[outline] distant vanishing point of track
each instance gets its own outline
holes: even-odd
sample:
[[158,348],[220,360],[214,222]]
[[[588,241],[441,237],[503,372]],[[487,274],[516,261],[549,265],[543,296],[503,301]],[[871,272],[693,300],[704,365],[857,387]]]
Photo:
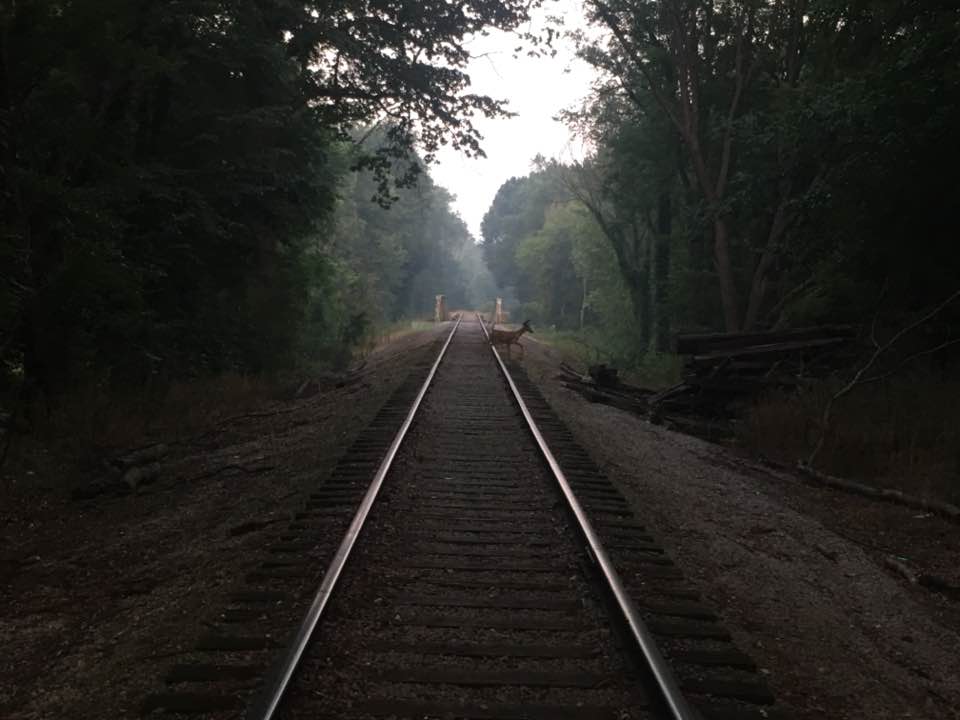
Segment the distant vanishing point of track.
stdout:
[[[166,690],[149,698],[143,710],[262,720],[273,718],[454,718],[520,720],[623,720],[645,718],[771,718],[773,698],[750,659],[735,648],[725,630],[634,515],[624,499],[577,444],[519,367],[508,368],[491,349],[481,323],[465,318],[456,322],[433,365],[414,372],[312,497],[308,506],[265,549],[268,559],[230,599],[219,630],[200,640],[194,658],[171,669]],[[278,634],[295,635],[289,647],[278,641]]]

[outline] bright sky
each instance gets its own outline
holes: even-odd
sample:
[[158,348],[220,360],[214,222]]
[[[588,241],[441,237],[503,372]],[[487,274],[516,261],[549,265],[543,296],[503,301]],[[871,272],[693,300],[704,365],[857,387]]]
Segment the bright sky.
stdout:
[[[476,119],[476,125],[484,138],[482,145],[488,157],[481,159],[469,159],[447,146],[438,153],[438,162],[430,168],[433,179],[456,196],[455,207],[477,240],[481,239],[480,228],[481,222],[499,187],[511,177],[529,174],[534,156],[539,154],[564,160],[583,157],[582,145],[562,123],[553,119],[560,110],[579,106],[589,92],[594,70],[574,56],[573,42],[563,38],[555,40],[554,47],[558,50],[556,57],[530,58],[523,54],[515,58],[512,50],[521,44],[515,36],[503,33],[492,33],[488,36],[474,38],[468,46],[473,57],[467,71],[471,79],[471,91],[510,101],[508,108],[518,116],[500,120]],[[548,4],[547,13],[564,17],[567,30],[582,27],[584,23],[580,3],[573,0],[559,0]],[[538,19],[541,23],[545,13],[541,11]]]

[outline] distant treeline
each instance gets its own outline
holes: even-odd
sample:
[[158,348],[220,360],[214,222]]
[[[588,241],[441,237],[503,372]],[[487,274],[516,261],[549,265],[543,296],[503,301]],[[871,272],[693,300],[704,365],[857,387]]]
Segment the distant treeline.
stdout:
[[[500,103],[467,93],[465,37],[489,26],[512,29],[527,19],[527,4],[519,0],[401,3],[217,0],[73,0],[25,0],[0,6],[0,395],[18,387],[48,398],[84,384],[138,385],[150,378],[184,378],[223,372],[273,372],[307,362],[338,359],[374,325],[407,314],[430,313],[433,293],[445,291],[454,303],[467,302],[480,267],[464,226],[449,209],[449,197],[419,170],[443,142],[473,154],[481,152],[470,115],[499,115]],[[360,140],[358,128],[380,127]]]
[[328,233],[318,233],[316,243],[305,255],[316,267],[304,329],[303,357],[342,361],[366,334],[400,318],[432,318],[436,294],[445,294],[448,308],[481,307],[496,295],[495,283],[482,258],[482,253],[462,219],[451,209],[452,195],[434,183],[424,170],[412,187],[398,189],[389,210],[370,200],[377,189],[375,178],[368,172],[346,175]]
[[[937,2],[692,2],[676,0],[587,0],[584,8],[599,32],[580,39],[580,55],[602,73],[591,99],[565,117],[593,149],[583,162],[567,165],[544,162],[535,173],[503,184],[483,223],[484,253],[495,276],[524,314],[562,328],[600,326],[634,354],[668,349],[671,331],[736,331],[848,321],[867,326],[877,314],[883,338],[960,289],[960,247],[953,215],[960,195],[960,9]],[[960,309],[950,306],[924,328],[934,336],[908,343],[920,349],[947,340]]]

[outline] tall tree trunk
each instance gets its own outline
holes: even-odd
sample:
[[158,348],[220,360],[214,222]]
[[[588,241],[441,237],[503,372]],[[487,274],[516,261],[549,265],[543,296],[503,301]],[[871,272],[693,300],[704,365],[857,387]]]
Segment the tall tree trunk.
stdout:
[[631,289],[640,332],[640,345],[644,348],[648,347],[651,335],[651,323],[649,259],[649,232],[643,232],[636,218],[630,227],[632,238],[633,274],[635,278],[635,288],[631,285]]
[[580,199],[587,208],[609,241],[615,255],[620,274],[627,287],[636,323],[641,335],[640,340],[641,348],[646,346],[648,334],[644,327],[644,323],[648,315],[648,307],[649,297],[643,260],[644,256],[641,248],[642,238],[635,221],[628,226],[609,222],[600,211],[597,205],[581,195]]
[[586,272],[582,280],[582,294],[580,311],[579,316],[579,329],[582,331],[585,325],[585,317],[587,306],[588,285]]
[[[737,332],[741,326],[738,296],[730,248],[729,228],[726,217],[718,212],[713,221],[713,235],[714,267],[718,275],[724,323],[727,332]],[[712,208],[718,207],[724,200],[725,181],[718,181],[714,186],[706,160],[700,146],[698,136],[689,130],[685,138],[702,195]]]
[[671,316],[669,303],[670,255],[671,251],[672,221],[672,208],[670,191],[662,192],[659,201],[656,238],[656,249],[654,262],[656,269],[657,285],[653,299],[658,319],[654,348],[655,352],[665,352],[668,348],[671,329]]
[[661,279],[658,271],[657,256],[659,248],[659,235],[654,232],[648,245],[647,260],[647,274],[649,319],[649,335],[646,348],[648,352],[657,352],[657,345],[660,332],[661,310],[659,302],[659,288]]
[[753,273],[750,292],[743,328],[746,331],[752,330],[756,324],[762,308],[768,285],[768,275],[777,257],[782,238],[791,222],[790,214],[787,209],[790,201],[790,184],[787,184],[774,215],[768,235],[767,241]]
[[737,291],[729,244],[729,229],[725,218],[717,217],[714,221],[714,262],[718,274],[723,314],[726,332],[737,332],[741,327]]
[[629,275],[623,274],[626,282],[640,335],[639,342],[640,347],[646,348],[648,340],[648,325],[645,321],[649,318],[647,282],[639,273],[634,272]]

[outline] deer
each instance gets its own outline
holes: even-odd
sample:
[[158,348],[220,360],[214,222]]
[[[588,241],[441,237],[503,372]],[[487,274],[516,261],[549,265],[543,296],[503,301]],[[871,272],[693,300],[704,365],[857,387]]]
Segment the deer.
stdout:
[[525,355],[525,351],[524,347],[519,341],[524,333],[535,333],[527,319],[519,329],[510,331],[506,330],[499,330],[491,326],[490,341],[492,345],[506,345],[509,358],[511,345],[515,344],[519,346]]

